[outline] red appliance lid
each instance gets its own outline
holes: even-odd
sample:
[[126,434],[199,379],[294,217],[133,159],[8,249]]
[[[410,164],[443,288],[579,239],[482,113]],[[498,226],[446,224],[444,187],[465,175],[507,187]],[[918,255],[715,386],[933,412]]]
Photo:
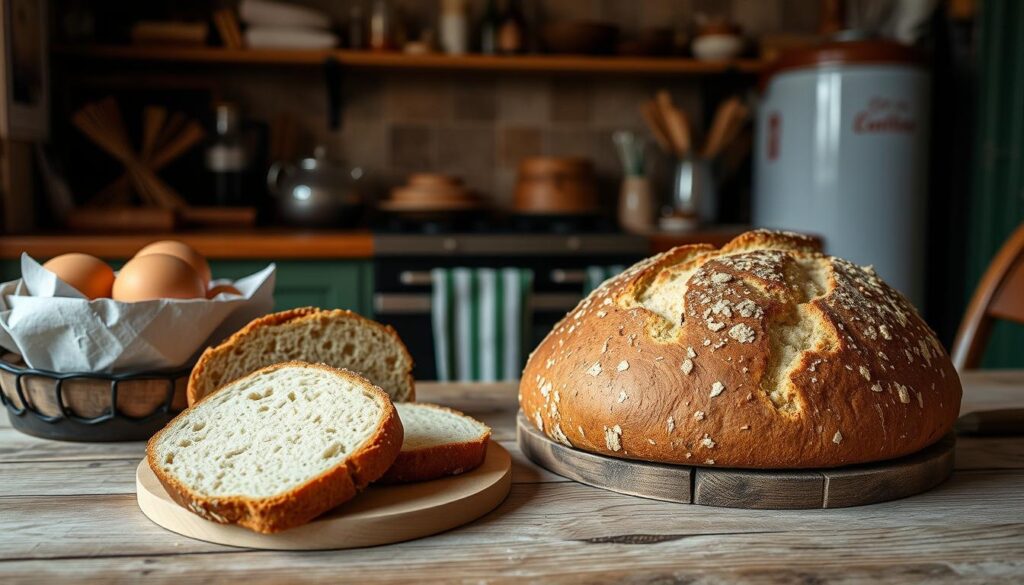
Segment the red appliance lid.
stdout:
[[857,39],[855,40],[831,40],[812,47],[790,51],[784,54],[766,70],[762,79],[762,87],[766,86],[773,76],[782,72],[800,69],[811,69],[823,66],[870,64],[890,64],[911,66],[924,68],[928,65],[922,54],[914,48],[891,40],[871,39]]

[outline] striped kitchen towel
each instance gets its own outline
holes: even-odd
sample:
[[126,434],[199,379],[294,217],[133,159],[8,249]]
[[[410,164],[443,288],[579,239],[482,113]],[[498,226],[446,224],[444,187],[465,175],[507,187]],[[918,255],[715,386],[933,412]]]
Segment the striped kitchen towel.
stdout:
[[583,293],[584,297],[597,288],[608,279],[618,275],[626,269],[623,265],[613,265],[611,266],[588,266],[586,269],[586,276],[584,280],[584,288]]
[[460,268],[438,268],[433,270],[432,319],[438,379],[442,381],[493,381],[518,379],[524,362],[524,343],[530,339],[529,325],[531,321],[530,297],[532,293],[533,270],[516,268]]

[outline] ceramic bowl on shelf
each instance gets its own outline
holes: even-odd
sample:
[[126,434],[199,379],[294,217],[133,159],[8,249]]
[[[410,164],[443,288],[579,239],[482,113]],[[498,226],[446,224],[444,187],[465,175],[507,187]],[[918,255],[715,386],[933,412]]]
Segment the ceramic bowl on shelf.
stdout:
[[728,60],[736,58],[743,52],[745,45],[743,37],[735,33],[713,33],[698,35],[692,42],[691,48],[694,55],[697,59],[710,61],[723,60]]

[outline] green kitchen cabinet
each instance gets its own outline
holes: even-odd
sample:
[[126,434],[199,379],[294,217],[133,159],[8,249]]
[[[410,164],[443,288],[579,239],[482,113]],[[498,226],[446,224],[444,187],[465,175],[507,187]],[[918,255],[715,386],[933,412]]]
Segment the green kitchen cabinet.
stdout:
[[[324,308],[346,308],[372,318],[372,296],[373,280],[372,263],[368,260],[276,260],[275,311],[305,306],[316,306]],[[273,260],[210,260],[213,277],[234,279],[254,273],[263,268]],[[20,278],[20,260],[5,260],[0,263],[0,272],[4,281]],[[115,267],[119,267],[124,261],[110,261]]]
[[[289,260],[276,262],[275,311],[306,306],[316,306],[324,308],[341,308],[353,310],[363,315],[372,316],[372,265],[369,261],[313,260]],[[233,279],[253,273],[265,267],[269,261],[231,260],[213,260],[210,265],[215,278],[229,278]]]
[[0,261],[0,282],[6,282],[20,278],[21,274],[20,264],[20,260],[15,259],[13,260],[8,260]]

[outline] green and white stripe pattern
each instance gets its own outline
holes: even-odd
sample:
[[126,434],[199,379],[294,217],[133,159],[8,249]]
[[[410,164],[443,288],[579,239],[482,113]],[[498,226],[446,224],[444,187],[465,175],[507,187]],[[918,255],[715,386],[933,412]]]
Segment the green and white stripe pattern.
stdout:
[[524,344],[530,337],[529,327],[531,316],[530,297],[532,293],[533,270],[516,268],[460,268],[439,268],[432,270],[433,289],[432,300],[432,323],[438,379],[442,381],[493,381],[518,379],[524,362]]
[[586,275],[583,292],[584,296],[588,294],[597,288],[608,279],[618,275],[626,269],[623,265],[614,265],[610,266],[588,266],[586,269]]

